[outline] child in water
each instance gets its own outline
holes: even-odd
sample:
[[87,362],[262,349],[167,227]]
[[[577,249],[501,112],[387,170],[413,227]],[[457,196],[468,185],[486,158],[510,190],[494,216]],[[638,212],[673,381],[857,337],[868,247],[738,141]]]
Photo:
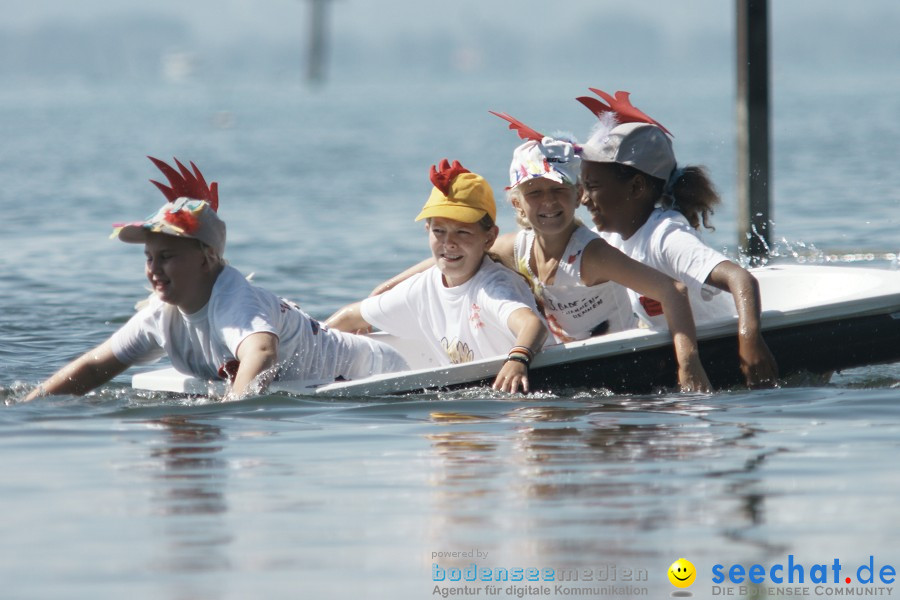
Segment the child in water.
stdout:
[[149,158],[167,176],[169,187],[152,180],[169,201],[146,221],[117,226],[112,236],[128,243],[144,244],[145,272],[154,292],[148,303],[106,341],[59,370],[27,396],[26,400],[54,394],[83,394],[108,381],[134,364],[152,362],[167,354],[177,371],[208,379],[224,378],[232,380],[227,398],[237,398],[261,391],[273,380],[356,378],[408,368],[404,359],[390,346],[364,337],[327,329],[303,312],[297,305],[251,284],[223,259],[227,227],[218,215],[218,184],[207,184],[198,168],[191,162],[192,171],[176,160],[177,170],[162,161]]
[[328,326],[347,331],[355,331],[373,326],[399,337],[425,340],[438,364],[456,364],[499,355],[508,355],[493,384],[494,389],[515,393],[519,390],[529,391],[528,366],[533,356],[540,351],[549,332],[538,315],[532,293],[522,278],[492,260],[487,254],[500,232],[495,224],[496,208],[492,190],[484,178],[467,170],[456,161],[451,166],[445,158],[439,169],[431,167],[431,180],[434,185],[429,198],[416,220],[425,220],[434,266],[407,279],[387,292],[348,306],[335,313],[327,322]]
[[[582,148],[582,170],[583,200],[600,235],[630,257],[687,284],[694,316],[701,322],[738,313],[738,348],[740,367],[749,387],[775,384],[778,376],[776,362],[760,332],[760,298],[758,282],[750,273],[703,243],[698,234],[700,223],[710,229],[709,217],[720,200],[705,171],[697,166],[678,167],[668,132],[663,126],[631,105],[628,92],[618,92],[613,96],[592,88],[607,104],[590,96],[578,99],[601,119]],[[653,295],[629,291],[631,307],[644,326],[657,328],[666,326],[666,311]]]

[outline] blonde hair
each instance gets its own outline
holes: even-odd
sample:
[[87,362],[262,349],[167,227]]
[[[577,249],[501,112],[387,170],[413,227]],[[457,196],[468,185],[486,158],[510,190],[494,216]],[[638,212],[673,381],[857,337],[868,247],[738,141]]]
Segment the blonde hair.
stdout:
[[227,262],[221,254],[213,247],[199,240],[196,240],[199,242],[200,248],[205,257],[212,267],[223,267],[227,265]]
[[[524,201],[524,195],[520,189],[520,185],[516,185],[515,187],[507,190],[507,200],[514,208],[513,199],[517,199],[521,202]],[[516,224],[522,229],[533,229],[532,225],[523,214],[521,214],[522,211],[515,209],[515,216]],[[578,188],[578,183],[574,184],[563,182],[564,185],[572,190],[577,205],[579,195]]]

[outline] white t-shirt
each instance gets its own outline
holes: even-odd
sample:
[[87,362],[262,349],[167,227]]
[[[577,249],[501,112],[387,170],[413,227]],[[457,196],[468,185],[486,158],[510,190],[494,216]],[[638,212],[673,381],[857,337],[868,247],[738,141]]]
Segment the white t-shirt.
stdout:
[[530,262],[535,235],[532,229],[519,230],[515,240],[514,250],[517,269],[529,280],[536,296],[542,302],[549,329],[559,343],[589,338],[593,335],[621,331],[633,326],[629,300],[624,287],[614,282],[607,282],[592,286],[585,285],[582,279],[582,261],[586,246],[598,238],[597,234],[581,224],[572,234],[557,268],[553,284],[545,285],[531,269]]
[[[699,234],[678,211],[656,208],[637,232],[625,241],[618,233],[598,232],[606,241],[633,259],[651,267],[685,284],[688,288],[689,298],[695,322],[700,323],[736,315],[736,311],[733,296],[729,293],[704,283],[715,266],[730,259],[706,245],[700,240]],[[643,325],[655,329],[667,329],[665,317],[652,303],[632,290],[627,290],[632,309]]]
[[508,319],[515,310],[527,308],[537,313],[534,298],[528,285],[521,276],[485,257],[477,273],[468,281],[458,286],[444,287],[441,270],[433,267],[404,281],[385,293],[362,300],[361,315],[371,325],[401,338],[424,340],[429,346],[435,365],[457,364],[508,353],[517,338],[508,327]]
[[162,302],[156,296],[111,337],[112,350],[117,359],[126,364],[149,363],[167,354],[177,371],[208,379],[219,378],[218,371],[226,362],[235,360],[239,344],[251,334],[262,332],[274,333],[279,339],[277,380],[309,379],[332,380],[338,377],[352,379],[406,368],[405,360],[392,347],[365,337],[328,329],[306,314],[295,304],[251,284],[234,267],[226,266],[216,279],[208,304],[196,313],[186,314],[173,305]]

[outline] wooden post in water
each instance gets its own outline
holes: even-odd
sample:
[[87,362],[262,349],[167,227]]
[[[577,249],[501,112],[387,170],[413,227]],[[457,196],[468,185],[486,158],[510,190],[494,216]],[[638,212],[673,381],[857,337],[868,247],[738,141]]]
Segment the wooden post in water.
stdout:
[[320,83],[324,81],[325,75],[325,64],[327,45],[326,25],[328,0],[309,0],[310,10],[306,80],[311,83]]
[[770,133],[769,110],[770,101],[769,82],[768,0],[736,0],[737,18],[737,105],[739,236],[740,247],[757,265],[768,255],[771,237],[770,222]]

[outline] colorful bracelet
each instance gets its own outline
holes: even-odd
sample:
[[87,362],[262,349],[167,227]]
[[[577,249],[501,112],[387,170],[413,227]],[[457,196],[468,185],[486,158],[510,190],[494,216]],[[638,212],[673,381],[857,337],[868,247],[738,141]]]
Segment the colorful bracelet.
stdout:
[[509,351],[507,361],[515,361],[524,364],[526,368],[530,366],[530,363],[533,357],[533,354],[530,349],[524,346],[515,346]]
[[510,353],[517,352],[521,352],[526,354],[530,360],[534,358],[534,353],[529,347],[523,346],[514,346],[510,351]]

